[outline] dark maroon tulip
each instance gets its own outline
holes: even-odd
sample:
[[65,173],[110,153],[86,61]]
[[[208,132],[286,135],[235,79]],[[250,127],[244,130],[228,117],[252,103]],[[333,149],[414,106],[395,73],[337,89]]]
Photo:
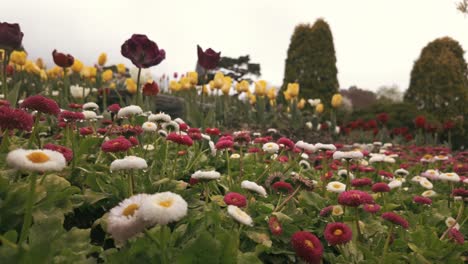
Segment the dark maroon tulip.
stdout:
[[131,38],[126,41],[121,47],[121,54],[125,57],[131,60],[134,65],[139,68],[148,68],[159,64],[163,60],[165,59],[165,52],[163,49],[159,49],[156,43],[149,39],[146,35],[138,34],[133,34]]
[[198,62],[200,66],[207,70],[211,70],[216,68],[220,60],[220,56],[221,52],[216,53],[213,49],[209,48],[207,50],[203,51],[201,47],[197,44],[198,58]]
[[74,61],[74,57],[69,54],[67,54],[61,53],[56,51],[58,50],[54,50],[52,54],[53,55],[53,59],[56,65],[63,68],[71,67],[73,65]]
[[142,90],[143,94],[143,95],[148,96],[156,96],[159,92],[159,88],[157,83],[153,81],[154,82],[148,82],[144,85]]
[[11,24],[10,24],[6,22],[0,22],[0,49],[12,50],[20,48],[22,43],[23,35],[23,31],[22,33],[20,27],[17,23]]

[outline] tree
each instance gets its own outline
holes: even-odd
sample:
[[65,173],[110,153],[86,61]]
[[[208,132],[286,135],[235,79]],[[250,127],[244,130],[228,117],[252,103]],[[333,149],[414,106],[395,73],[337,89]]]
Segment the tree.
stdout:
[[[256,63],[250,63],[250,58],[249,54],[244,56],[240,56],[237,58],[225,57],[221,57],[221,59],[216,70],[217,71],[221,71],[225,76],[229,76],[234,80],[238,82],[242,80],[247,80],[250,84],[252,81],[251,77],[257,77],[261,76],[261,71],[260,64]],[[199,75],[203,77],[204,71],[197,62],[196,69]],[[208,80],[213,79],[215,72],[212,71],[208,73]]]
[[463,0],[457,3],[457,9],[461,12],[465,14],[468,14],[468,0]]
[[400,90],[398,86],[394,84],[390,86],[380,86],[377,91],[376,93],[377,97],[378,100],[382,102],[393,103],[402,102],[403,100],[403,94]]
[[438,118],[442,119],[462,114],[468,114],[468,109],[466,106],[468,102],[468,72],[467,65],[463,57],[464,51],[458,42],[448,37],[445,37],[434,40],[424,47],[419,58],[415,63],[411,72],[410,85],[404,96],[405,101],[415,104],[419,109],[434,113]]
[[329,104],[333,94],[337,92],[339,86],[337,76],[336,60],[332,34],[328,23],[322,19],[318,19],[312,27],[310,24],[301,24],[296,27],[291,39],[290,45],[288,49],[285,65],[285,73],[283,85],[283,90],[290,83],[297,82],[300,86],[302,97],[309,98],[320,98],[324,102]]
[[361,89],[355,86],[351,86],[348,90],[343,89],[339,91],[343,96],[348,98],[350,99],[352,103],[353,109],[358,110],[364,109],[369,107],[373,105],[376,101],[376,95],[371,91]]

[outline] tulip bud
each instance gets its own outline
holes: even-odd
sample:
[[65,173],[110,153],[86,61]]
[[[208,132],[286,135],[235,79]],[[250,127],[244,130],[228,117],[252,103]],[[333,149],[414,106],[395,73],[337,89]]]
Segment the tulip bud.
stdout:
[[324,109],[324,105],[321,103],[319,103],[316,107],[315,109],[316,113],[320,113],[319,114],[323,113]]
[[342,98],[341,94],[334,94],[332,98],[331,103],[334,108],[337,108],[341,106],[342,102]]
[[104,66],[107,60],[107,54],[105,53],[101,53],[98,58],[98,63],[100,66]]

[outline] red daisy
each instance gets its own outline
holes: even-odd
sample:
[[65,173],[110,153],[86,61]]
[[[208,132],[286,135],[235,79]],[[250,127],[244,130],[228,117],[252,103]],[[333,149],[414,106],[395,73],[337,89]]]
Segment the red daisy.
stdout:
[[121,152],[126,151],[132,147],[132,143],[130,141],[123,137],[119,137],[105,142],[101,145],[101,150],[105,152]]
[[62,111],[60,114],[59,119],[65,122],[73,122],[79,120],[84,120],[85,118],[84,114],[81,112],[66,111]]
[[27,131],[31,131],[33,124],[33,119],[31,115],[24,111],[19,109],[10,108],[7,106],[2,106],[0,109],[0,127],[3,131],[7,129],[11,131],[11,130],[15,129]]
[[217,128],[206,128],[205,131],[206,134],[211,135],[217,136],[220,135],[220,130]]
[[283,231],[282,227],[277,217],[275,216],[271,216],[269,219],[269,228],[272,234],[275,235],[281,235]]
[[386,220],[391,222],[394,224],[402,226],[403,228],[408,229],[409,225],[408,221],[399,215],[395,213],[391,212],[385,212],[387,213],[383,213],[381,217]]
[[84,128],[80,128],[79,131],[80,135],[89,135],[94,133],[93,128],[91,127],[82,127]]
[[459,230],[455,228],[452,228],[449,230],[448,237],[452,239],[457,243],[460,244],[464,244],[464,236]]
[[359,179],[354,179],[351,181],[351,185],[354,187],[358,187],[369,186],[372,184],[372,180],[369,178],[357,178]]
[[112,104],[108,106],[107,110],[112,113],[118,113],[118,112],[121,108],[119,104]]
[[387,183],[381,182],[377,182],[379,183],[375,183],[372,187],[372,191],[376,193],[390,192],[390,188]]
[[224,202],[228,205],[234,205],[238,207],[245,207],[247,203],[246,197],[243,195],[239,193],[235,192],[229,192],[231,193],[227,193],[224,197]]
[[215,144],[216,149],[224,149],[231,148],[233,146],[234,142],[231,140],[222,140],[220,139],[216,144],[216,146]]
[[332,206],[328,206],[322,209],[319,214],[322,217],[326,217],[330,215],[332,213],[333,209],[334,206],[330,205]]
[[381,206],[377,204],[366,204],[363,206],[363,210],[369,213],[373,213],[372,214],[379,212],[381,208]]
[[285,137],[281,137],[283,138],[278,139],[276,143],[280,145],[283,145],[286,149],[291,150],[295,148],[295,143],[291,140]]
[[430,198],[421,196],[416,196],[413,198],[413,202],[420,204],[432,205],[430,204],[432,204],[432,200]]
[[344,244],[348,242],[352,239],[352,233],[351,228],[347,225],[343,223],[335,222],[336,223],[331,223],[327,224],[327,225],[324,232],[324,236],[327,241],[330,245],[335,245]]
[[25,108],[31,110],[35,110],[43,113],[57,116],[60,112],[60,109],[56,101],[45,97],[41,95],[35,95],[27,98],[23,101],[20,107]]
[[291,184],[283,181],[277,181],[271,186],[274,191],[279,192],[283,192],[292,193],[294,190]]
[[363,204],[371,204],[375,203],[371,195],[366,192],[357,190],[349,190],[351,191],[346,191],[339,194],[338,198],[338,202],[343,205],[347,206],[356,207]]
[[323,253],[323,247],[319,239],[313,234],[306,231],[298,231],[292,235],[291,242],[294,249],[297,255],[298,256],[307,262],[311,264],[320,264]]
[[70,148],[64,147],[66,146],[55,145],[51,143],[46,143],[43,148],[55,151],[62,153],[68,163],[69,162],[73,159],[73,152]]
[[455,188],[457,189],[453,189],[452,194],[454,196],[468,197],[468,190],[463,188]]

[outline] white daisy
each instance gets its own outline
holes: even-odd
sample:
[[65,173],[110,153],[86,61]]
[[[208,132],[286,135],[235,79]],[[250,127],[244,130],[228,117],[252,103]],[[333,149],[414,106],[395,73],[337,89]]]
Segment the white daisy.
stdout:
[[143,146],[143,149],[150,151],[154,150],[155,149],[154,145],[150,144],[147,144]]
[[209,135],[202,133],[201,134],[203,139],[208,141],[212,140],[211,139],[210,135]]
[[315,152],[316,150],[315,146],[312,144],[311,144],[303,141],[300,141],[296,142],[295,146],[309,152]]
[[144,132],[152,133],[157,131],[157,125],[155,123],[151,122],[145,122],[142,124],[142,128]]
[[343,214],[344,212],[343,207],[340,205],[334,205],[332,211],[332,215],[335,216],[339,216]]
[[428,191],[424,191],[421,195],[424,197],[433,197],[437,195],[437,193],[435,191],[431,190],[426,190]]
[[107,218],[107,231],[114,239],[117,245],[120,246],[127,240],[132,237],[144,230],[146,228],[146,224],[140,216],[139,212],[143,202],[148,196],[147,194],[138,194],[126,199],[121,202],[115,207],[111,209],[109,214]]
[[447,227],[452,227],[458,230],[460,227],[460,226],[453,217],[448,217],[445,221]]
[[409,173],[408,171],[402,168],[395,170],[394,174],[399,176],[404,177],[408,175]]
[[185,123],[185,121],[180,118],[177,118],[173,120],[179,124]]
[[211,154],[212,156],[216,156],[217,152],[217,150],[213,141],[209,141],[209,145]]
[[245,225],[252,226],[253,226],[253,221],[251,217],[246,213],[238,207],[234,205],[228,205],[228,206],[227,210],[229,215],[237,221]]
[[152,114],[148,117],[148,121],[154,122],[157,123],[166,123],[171,121],[171,119],[170,115],[161,112],[157,114]]
[[398,180],[392,180],[392,181],[388,183],[388,185],[390,188],[391,189],[398,188],[402,186],[402,181]]
[[342,159],[348,159],[346,160],[353,159],[359,159],[363,158],[363,155],[361,151],[344,151],[346,152],[339,151],[335,151],[333,154],[333,159],[341,160]]
[[[337,176],[343,177],[347,177],[348,175],[348,174],[347,170],[343,169],[342,169],[340,170],[339,170],[337,174],[339,175]],[[353,173],[351,172],[349,172],[349,176],[351,180],[355,178]]]
[[240,154],[236,153],[232,153],[234,154],[231,154],[230,159],[239,159],[240,158]]
[[312,122],[309,121],[305,123],[305,124],[308,129],[312,129],[313,127],[313,126]]
[[336,149],[336,147],[332,144],[327,144],[317,143],[316,145],[315,143],[315,148],[319,150],[328,150],[335,151]]
[[168,133],[168,132],[162,129],[161,129],[157,131],[158,134],[163,137],[167,137]]
[[444,155],[438,155],[433,158],[437,161],[444,161],[449,159],[449,157]]
[[438,178],[443,181],[459,182],[460,180],[460,178],[458,174],[453,172],[448,172],[450,173],[444,173],[440,174]]
[[140,213],[143,219],[148,222],[152,224],[159,224],[163,225],[167,224],[171,222],[177,221],[184,217],[187,213],[188,207],[187,203],[180,195],[170,192],[165,192],[161,193],[157,193],[150,196],[146,199],[143,202]]
[[267,142],[269,143],[265,143],[262,148],[263,150],[264,151],[271,154],[276,153],[279,149],[279,145],[277,143],[271,142]]
[[419,181],[419,184],[423,187],[430,190],[431,189],[433,188],[433,184],[428,180],[424,178],[423,179]]
[[113,161],[110,165],[110,171],[122,170],[137,169],[146,169],[148,166],[146,160],[142,158],[134,156],[127,156],[122,159],[117,159]]
[[82,108],[83,110],[87,110],[89,109],[95,111],[95,110],[99,110],[99,106],[95,103],[93,102],[90,102],[83,104]]
[[302,170],[306,171],[310,170],[311,166],[309,162],[305,160],[301,160],[299,163],[299,165],[304,169]]
[[221,175],[220,173],[214,170],[206,171],[199,170],[197,171],[191,175],[191,178],[202,180],[208,180],[219,179]]
[[333,182],[329,182],[326,187],[327,191],[336,193],[340,193],[345,191],[346,189],[346,185],[338,181],[331,181]]
[[241,186],[244,190],[245,189],[256,192],[261,195],[265,197],[267,196],[267,194],[265,188],[261,186],[254,182],[246,180],[244,180],[243,182],[242,180]]
[[86,120],[93,120],[97,119],[97,115],[94,111],[90,111],[86,110],[81,112],[83,113],[83,114]]
[[143,112],[143,111],[140,106],[135,105],[131,105],[121,108],[118,112],[117,117],[120,118],[128,117],[134,115],[142,114]]
[[16,169],[30,171],[36,171],[40,172],[51,171],[60,171],[64,169],[66,165],[66,161],[62,153],[56,151],[45,149],[28,150],[22,149],[17,149],[8,153],[6,160],[8,165]]
[[162,129],[163,129],[170,132],[179,132],[180,128],[179,124],[177,122],[173,121],[169,121],[162,124]]
[[321,99],[308,99],[307,102],[313,107],[314,107],[321,103]]
[[418,183],[422,180],[426,178],[419,176],[415,176],[410,180],[413,182],[418,182]]
[[430,169],[427,170],[420,175],[424,177],[425,177],[432,180],[438,180],[440,174],[438,170]]

